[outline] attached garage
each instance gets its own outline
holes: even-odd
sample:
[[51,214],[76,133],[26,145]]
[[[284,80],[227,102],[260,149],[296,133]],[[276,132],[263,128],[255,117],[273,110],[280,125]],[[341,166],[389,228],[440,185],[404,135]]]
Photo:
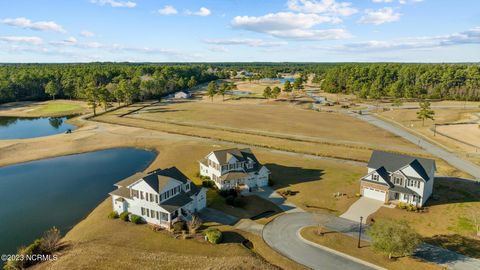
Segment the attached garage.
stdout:
[[363,194],[362,194],[364,197],[373,199],[385,202],[386,194],[387,193],[383,190],[376,189],[368,187],[364,187],[363,190]]

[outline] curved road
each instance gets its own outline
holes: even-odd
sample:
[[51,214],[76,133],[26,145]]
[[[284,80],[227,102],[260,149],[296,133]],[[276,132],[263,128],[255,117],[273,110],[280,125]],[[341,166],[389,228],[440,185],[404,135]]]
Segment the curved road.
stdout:
[[306,243],[301,240],[296,233],[303,227],[316,225],[315,221],[310,213],[305,213],[299,212],[297,213],[291,213],[282,215],[276,218],[265,226],[263,230],[263,238],[269,246],[285,256],[293,260],[313,269],[343,270],[348,269],[368,270],[375,269],[327,251]]

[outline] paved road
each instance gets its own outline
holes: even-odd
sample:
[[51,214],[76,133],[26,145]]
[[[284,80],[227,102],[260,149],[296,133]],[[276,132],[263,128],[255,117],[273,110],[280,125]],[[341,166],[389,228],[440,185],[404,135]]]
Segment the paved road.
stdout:
[[471,175],[477,179],[480,179],[480,166],[474,164],[457,156],[456,154],[449,152],[440,147],[430,143],[427,141],[401,128],[368,114],[364,114],[360,115],[355,113],[351,113],[349,114],[367,122],[388,131],[405,139],[413,143],[418,145],[428,152],[435,156],[439,157],[458,169],[463,171]]
[[311,214],[307,213],[296,212],[287,214],[280,216],[265,226],[263,232],[263,237],[267,244],[285,256],[293,260],[313,269],[343,270],[348,269],[374,269],[363,264],[358,263],[349,259],[329,252],[304,242],[298,237],[297,233],[302,227],[315,225],[316,223]]

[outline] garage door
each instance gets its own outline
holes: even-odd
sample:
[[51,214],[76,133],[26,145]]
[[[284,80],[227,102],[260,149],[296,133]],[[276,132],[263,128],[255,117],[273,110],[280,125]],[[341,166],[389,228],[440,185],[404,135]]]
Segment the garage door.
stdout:
[[378,200],[383,201],[385,201],[385,195],[386,195],[385,191],[369,188],[365,187],[363,191],[363,196],[369,198]]

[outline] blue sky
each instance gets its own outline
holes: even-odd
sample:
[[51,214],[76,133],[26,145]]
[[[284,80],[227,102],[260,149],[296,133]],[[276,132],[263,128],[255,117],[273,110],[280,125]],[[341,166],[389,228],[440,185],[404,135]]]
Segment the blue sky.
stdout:
[[348,61],[440,62],[480,62],[480,1],[476,0],[345,0],[111,0],[30,0],[0,0],[0,62],[79,62],[102,61],[194,62],[217,61],[260,61],[325,62]]

